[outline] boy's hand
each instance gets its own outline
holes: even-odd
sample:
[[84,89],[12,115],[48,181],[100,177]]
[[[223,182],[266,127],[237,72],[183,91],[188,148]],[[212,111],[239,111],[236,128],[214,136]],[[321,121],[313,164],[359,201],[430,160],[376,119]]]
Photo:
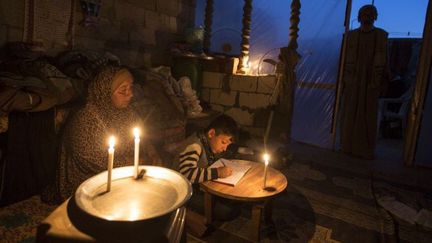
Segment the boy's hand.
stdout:
[[232,169],[228,167],[224,167],[226,166],[217,168],[218,177],[223,178],[230,176],[232,173]]

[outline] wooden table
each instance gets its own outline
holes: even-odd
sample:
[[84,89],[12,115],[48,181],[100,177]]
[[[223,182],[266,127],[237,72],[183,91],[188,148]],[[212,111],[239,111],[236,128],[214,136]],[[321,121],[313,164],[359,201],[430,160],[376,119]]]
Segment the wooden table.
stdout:
[[157,220],[147,223],[123,222],[120,224],[91,217],[79,209],[74,202],[74,198],[67,200],[52,212],[37,228],[37,233],[36,242],[130,242],[168,242],[172,243],[185,242],[184,223],[185,223],[186,209],[183,207],[166,216],[158,217],[162,220]]
[[251,167],[241,180],[234,186],[224,184],[212,181],[204,182],[200,184],[205,193],[205,215],[208,223],[212,223],[213,196],[215,195],[220,197],[238,201],[253,202],[251,224],[251,232],[252,240],[259,241],[259,233],[261,217],[264,211],[265,222],[271,222],[272,204],[272,198],[284,191],[288,183],[286,177],[279,171],[269,166],[267,172],[267,183],[266,181],[267,191],[263,187],[264,164],[248,161]]

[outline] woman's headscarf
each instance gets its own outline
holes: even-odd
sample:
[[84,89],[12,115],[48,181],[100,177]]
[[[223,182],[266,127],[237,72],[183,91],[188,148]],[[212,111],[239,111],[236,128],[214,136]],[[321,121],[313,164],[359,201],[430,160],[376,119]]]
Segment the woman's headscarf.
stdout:
[[132,79],[132,75],[127,69],[123,68],[109,66],[103,69],[96,77],[94,81],[90,83],[88,89],[87,106],[90,106],[98,110],[98,112],[101,117],[107,124],[111,124],[115,126],[121,126],[126,123],[129,123],[131,117],[129,116],[133,109],[129,106],[126,108],[120,109],[115,107],[112,102],[112,96],[115,90],[124,82],[128,79]]

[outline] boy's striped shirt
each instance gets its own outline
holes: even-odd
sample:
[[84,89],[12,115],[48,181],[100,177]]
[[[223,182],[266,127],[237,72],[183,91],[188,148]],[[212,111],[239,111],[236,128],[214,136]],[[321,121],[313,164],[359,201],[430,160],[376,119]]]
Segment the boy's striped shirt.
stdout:
[[[202,168],[198,167],[198,163],[201,156],[202,151],[202,147],[197,143],[189,144],[184,151],[180,153],[179,160],[179,172],[189,179],[193,183],[198,183],[218,178],[217,169],[215,168]],[[205,161],[206,165],[209,162]]]

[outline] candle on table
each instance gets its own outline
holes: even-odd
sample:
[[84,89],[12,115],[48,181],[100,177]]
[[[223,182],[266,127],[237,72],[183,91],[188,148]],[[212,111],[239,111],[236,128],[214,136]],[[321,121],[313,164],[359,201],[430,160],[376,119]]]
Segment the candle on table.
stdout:
[[113,136],[112,135],[109,139],[108,159],[108,169],[107,186],[107,192],[109,192],[111,188],[111,180],[113,167],[114,157],[114,153],[115,137]]
[[264,183],[263,188],[266,188],[266,183],[267,173],[267,169],[269,161],[269,156],[268,154],[264,154],[263,158],[264,157],[265,164],[264,173]]
[[140,132],[139,128],[134,127],[133,131],[135,139],[134,140],[135,144],[134,153],[134,176],[135,180],[138,176],[139,172],[139,150],[140,136]]

